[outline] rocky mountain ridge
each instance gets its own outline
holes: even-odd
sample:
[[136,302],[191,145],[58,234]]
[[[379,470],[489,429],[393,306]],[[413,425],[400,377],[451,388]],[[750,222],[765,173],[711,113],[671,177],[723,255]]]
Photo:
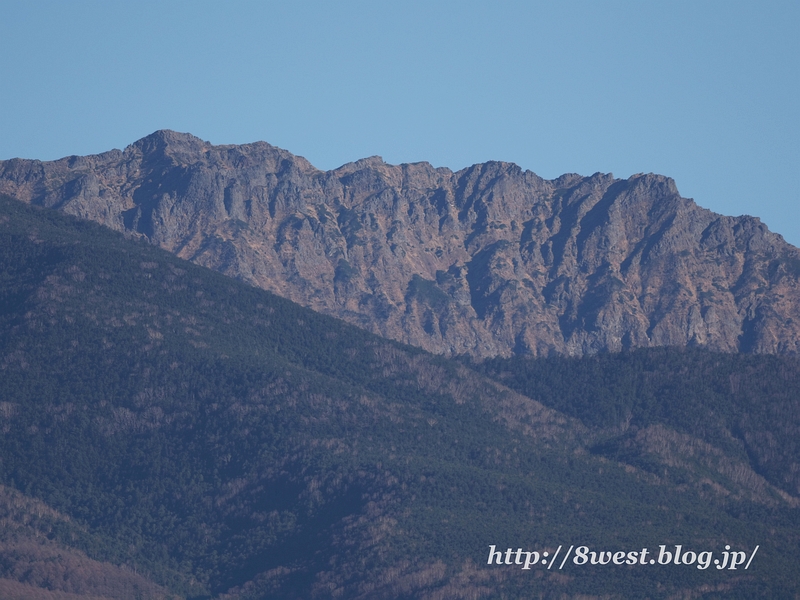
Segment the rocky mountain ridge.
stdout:
[[180,256],[387,337],[443,354],[469,354],[477,358],[513,355],[579,355],[649,346],[700,346],[728,352],[797,353],[800,348],[800,252],[753,217],[728,217],[713,213],[680,196],[671,178],[643,173],[623,181],[599,172],[589,178],[570,173],[549,181],[509,163],[488,162],[454,172],[425,163],[390,165],[373,156],[330,171],[319,171],[306,160],[263,142],[217,147],[188,134],[160,130],[123,150],[47,162],[17,159],[0,162],[0,193],[83,217],[146,239]]

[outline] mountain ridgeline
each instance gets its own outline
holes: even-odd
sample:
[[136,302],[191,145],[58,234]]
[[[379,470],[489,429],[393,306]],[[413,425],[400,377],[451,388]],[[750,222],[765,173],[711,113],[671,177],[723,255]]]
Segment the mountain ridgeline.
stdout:
[[[676,597],[787,598],[800,594],[795,551],[800,545],[799,359],[795,356],[722,354],[699,349],[642,349],[613,356],[493,359],[475,367],[384,339],[86,221],[0,198],[0,595],[4,598],[318,598],[672,598]],[[758,551],[749,569],[699,569],[692,565],[566,565],[564,569],[486,563],[490,546],[554,553],[559,545],[618,551],[680,547],[693,552]]]
[[25,202],[55,208],[143,238],[177,255],[381,335],[437,353],[472,357],[578,355],[656,346],[701,347],[717,351],[796,354],[800,348],[800,252],[754,218],[719,216],[680,196],[672,179],[652,174],[621,180],[599,173],[587,178],[572,173],[549,181],[509,163],[489,162],[455,172],[423,163],[392,166],[373,156],[325,173],[302,158],[262,142],[244,145],[215,146],[190,135],[160,130],[123,150],[50,162],[16,159],[0,162],[0,191]]

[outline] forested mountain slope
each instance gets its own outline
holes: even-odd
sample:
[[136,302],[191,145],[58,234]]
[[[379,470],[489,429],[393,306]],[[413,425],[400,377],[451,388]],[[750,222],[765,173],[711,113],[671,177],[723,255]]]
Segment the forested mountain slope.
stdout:
[[16,159],[0,162],[0,191],[30,203],[53,207],[144,238],[176,254],[378,334],[438,353],[484,357],[518,355],[581,355],[651,346],[696,346],[725,352],[798,353],[800,337],[800,252],[753,217],[729,217],[713,213],[680,196],[672,179],[657,175],[636,175],[625,181],[600,173],[587,177],[571,174],[547,181],[510,163],[488,162],[454,172],[422,163],[393,166],[374,156],[323,173],[304,159],[262,142],[237,146],[214,146],[187,134],[161,130],[120,151],[48,162]]
[[[550,408],[458,363],[375,336],[96,225],[4,199],[0,203],[0,483],[10,499],[0,525],[0,586],[71,594],[79,583],[74,564],[104,565],[106,584],[82,588],[87,595],[121,598],[120,587],[136,584],[141,594],[231,598],[384,598],[679,597],[790,597],[800,592],[794,552],[800,542],[795,447],[784,440],[798,426],[798,396],[779,396],[776,411],[760,413],[759,384],[771,400],[775,392],[768,380],[782,370],[757,366],[776,357],[749,357],[756,366],[743,372],[732,420],[718,421],[699,409],[689,424],[662,418],[624,397],[618,407],[604,400],[596,423],[578,405]],[[559,545],[636,552],[677,545],[696,552],[759,551],[748,570],[697,569],[694,565],[543,565],[486,565],[490,546],[554,554]],[[582,361],[562,359],[551,367],[586,385],[585,398],[598,395]],[[668,354],[674,372],[692,368],[695,354]],[[764,435],[772,453],[751,454],[750,435]],[[681,401],[661,384],[658,407]],[[786,387],[796,385],[796,367],[786,361]],[[69,564],[51,578],[41,575],[53,564]],[[634,427],[650,434],[627,443]]]
[[748,479],[758,487],[764,482],[751,476],[756,472],[777,488],[800,498],[800,358],[792,356],[761,356],[713,353],[696,349],[685,350],[660,348],[613,354],[603,354],[578,360],[513,358],[488,360],[473,367],[518,391],[579,420],[592,430],[605,432],[605,438],[592,451],[653,469],[653,457],[658,472],[671,463],[703,461],[722,467],[721,461],[736,457],[738,465],[749,464],[750,470],[741,479]]

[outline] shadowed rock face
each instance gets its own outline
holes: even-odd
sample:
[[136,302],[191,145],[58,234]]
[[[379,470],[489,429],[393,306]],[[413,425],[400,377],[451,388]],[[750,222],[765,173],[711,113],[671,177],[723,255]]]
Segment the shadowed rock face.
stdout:
[[324,173],[307,161],[263,142],[237,146],[215,146],[189,135],[161,130],[120,151],[48,162],[16,159],[0,162],[0,192],[30,203],[52,207],[145,238],[180,256],[382,335],[436,352],[484,357],[518,353],[579,355],[647,346],[690,345],[731,352],[796,353],[800,350],[800,252],[753,217],[722,217],[680,196],[671,178],[649,174],[619,180],[603,173],[587,177],[571,174],[547,181],[512,164],[493,161],[456,172],[422,163],[393,166],[374,156]]

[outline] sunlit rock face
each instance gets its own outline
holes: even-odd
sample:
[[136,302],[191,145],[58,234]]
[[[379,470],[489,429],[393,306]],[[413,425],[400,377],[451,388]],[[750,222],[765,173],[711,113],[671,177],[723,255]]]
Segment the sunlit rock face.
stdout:
[[0,192],[30,203],[52,207],[146,239],[178,255],[390,338],[444,354],[468,354],[478,358],[500,355],[579,355],[649,346],[700,346],[728,352],[797,353],[800,343],[800,251],[769,230],[756,218],[719,216],[680,196],[672,179],[647,173],[622,180],[600,173],[587,177],[569,174],[548,181],[511,163],[489,162],[455,172],[425,163],[390,165],[375,156],[328,171],[319,171],[304,159],[262,142],[235,146],[214,146],[188,134],[160,130],[122,150],[49,162],[16,159],[0,162]]

